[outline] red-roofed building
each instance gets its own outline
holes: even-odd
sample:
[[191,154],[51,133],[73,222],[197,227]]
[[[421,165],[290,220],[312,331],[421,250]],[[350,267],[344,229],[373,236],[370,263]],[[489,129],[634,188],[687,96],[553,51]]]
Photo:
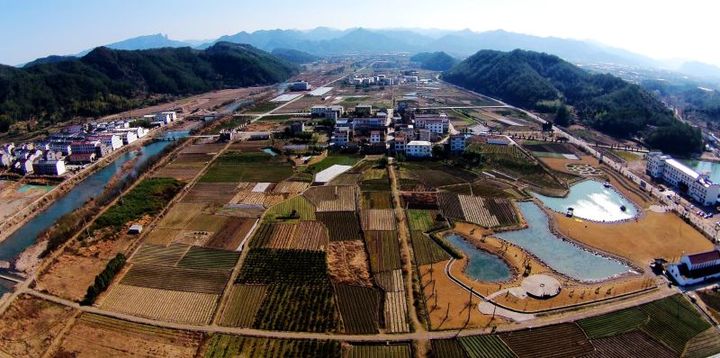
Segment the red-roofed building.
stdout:
[[667,273],[682,286],[698,284],[713,279],[720,278],[720,248],[716,248],[710,251],[683,256],[679,263],[668,265]]

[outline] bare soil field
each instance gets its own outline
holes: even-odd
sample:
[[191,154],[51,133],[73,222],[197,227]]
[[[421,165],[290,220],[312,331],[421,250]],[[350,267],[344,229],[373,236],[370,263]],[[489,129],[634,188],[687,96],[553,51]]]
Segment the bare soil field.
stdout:
[[205,246],[229,250],[237,250],[241,243],[249,233],[257,220],[252,219],[240,218],[231,217],[224,224],[210,239]]
[[235,183],[196,183],[189,191],[183,199],[182,202],[191,203],[198,203],[222,205],[230,201],[237,191]]
[[355,211],[356,207],[356,189],[352,186],[322,186],[310,188],[303,194],[311,203],[315,205],[317,212],[342,211]]
[[32,185],[26,186],[18,182],[4,180],[0,180],[0,220],[3,220],[15,214],[20,210],[39,198],[49,191],[52,187],[38,186],[34,186]]
[[123,313],[160,320],[182,323],[201,324],[209,324],[216,307],[219,295],[208,293],[175,291],[145,287],[140,287],[120,284],[114,286],[104,299],[101,308]]
[[334,241],[329,243],[327,255],[329,274],[333,282],[368,287],[372,287],[372,283],[370,277],[370,271],[369,260],[364,245],[363,241],[357,240],[353,241]]
[[70,356],[80,358],[89,357],[133,357],[137,356],[154,357],[194,357],[203,338],[201,333],[166,329],[123,321],[91,314],[82,314],[64,337],[60,349],[54,353],[56,357]]
[[310,185],[310,183],[304,182],[288,181],[284,181],[277,184],[273,190],[274,193],[278,193],[294,195],[302,192],[306,190]]
[[17,298],[3,314],[0,318],[0,355],[6,355],[10,357],[40,357],[49,347],[52,341],[64,328],[68,321],[75,313],[72,309],[58,305],[29,296],[24,295]]
[[75,242],[68,246],[63,253],[54,260],[49,269],[40,276],[36,284],[36,289],[61,297],[76,301],[82,300],[88,288],[94,281],[96,276],[105,269],[107,262],[119,253],[124,252],[135,238],[121,233],[118,238],[110,240],[102,240],[97,242],[87,239],[82,242]]

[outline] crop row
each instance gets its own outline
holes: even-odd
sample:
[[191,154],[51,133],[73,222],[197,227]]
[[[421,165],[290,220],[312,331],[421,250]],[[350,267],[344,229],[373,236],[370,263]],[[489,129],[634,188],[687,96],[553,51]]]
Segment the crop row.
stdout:
[[209,340],[208,347],[205,354],[206,358],[244,357],[251,358],[280,357],[297,357],[302,358],[325,357],[337,357],[341,356],[341,347],[339,341],[295,340],[285,340],[277,339],[257,338],[215,334]]
[[138,287],[121,284],[115,286],[107,295],[102,305],[104,309],[153,319],[183,323],[202,324],[208,324],[215,310],[219,295],[205,293],[177,291],[142,287]]
[[366,246],[369,252],[370,264],[371,268],[374,273],[394,270],[401,268],[400,249],[396,231],[366,231],[364,234]]
[[330,241],[344,241],[357,240],[361,239],[361,230],[356,213],[349,211],[342,211],[338,212],[321,212],[317,213],[318,220],[322,222],[328,230],[330,239]]
[[252,284],[295,283],[314,284],[326,282],[328,272],[325,252],[292,250],[278,250],[263,248],[253,248],[248,252],[237,278],[237,283]]
[[235,327],[249,327],[254,323],[256,315],[266,296],[268,285],[233,285],[229,292],[227,301],[223,310],[220,322],[221,325]]
[[229,272],[200,270],[180,268],[166,266],[144,265],[134,264],[122,280],[121,283],[125,285],[160,289],[213,294],[218,294],[223,291],[229,277]]
[[378,331],[381,296],[379,292],[373,288],[345,285],[341,284],[336,286],[338,304],[346,332],[358,334],[364,334],[375,333]]

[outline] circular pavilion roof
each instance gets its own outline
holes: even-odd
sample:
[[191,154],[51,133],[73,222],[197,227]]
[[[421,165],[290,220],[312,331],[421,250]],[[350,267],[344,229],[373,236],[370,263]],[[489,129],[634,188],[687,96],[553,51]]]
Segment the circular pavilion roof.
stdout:
[[556,296],[560,292],[561,286],[560,282],[553,277],[542,274],[532,275],[524,279],[521,284],[522,288],[526,291],[528,295],[537,298],[547,298]]

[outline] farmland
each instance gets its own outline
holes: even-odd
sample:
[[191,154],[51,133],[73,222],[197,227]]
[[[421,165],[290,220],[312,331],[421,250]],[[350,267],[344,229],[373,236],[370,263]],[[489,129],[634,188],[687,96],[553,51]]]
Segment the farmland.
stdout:
[[450,259],[450,255],[444,250],[431,238],[420,231],[411,231],[411,240],[417,266],[418,265],[424,265],[444,261]]
[[198,292],[212,294],[218,294],[222,292],[229,277],[228,273],[215,271],[197,270],[179,268],[175,267],[134,264],[121,281],[121,284],[142,287],[190,292]]
[[592,340],[592,343],[596,351],[587,357],[627,357],[650,358],[664,358],[677,357],[678,355],[660,344],[643,332],[637,331],[631,332],[609,337]]
[[321,251],[326,250],[329,240],[327,230],[320,222],[314,221],[302,221],[298,223],[262,224],[258,228],[255,238],[251,242],[251,247],[263,247],[277,249],[293,249],[298,250]]
[[399,291],[397,292],[386,292],[385,296],[384,311],[385,323],[387,331],[394,333],[407,332],[410,330],[407,316],[408,315],[407,304],[404,291]]
[[436,215],[439,213],[435,211],[425,210],[412,209],[405,212],[407,216],[410,230],[415,231],[427,232],[431,229],[436,226]]
[[473,336],[460,338],[459,341],[462,347],[467,353],[468,357],[488,357],[509,358],[516,357],[512,352],[498,336],[488,335],[484,335],[482,336]]
[[395,230],[396,228],[395,215],[392,209],[367,209],[367,210],[360,210],[361,226],[363,230]]
[[174,179],[160,178],[153,178],[144,180],[122,197],[118,203],[114,205],[97,218],[92,227],[93,231],[108,227],[111,227],[117,230],[128,222],[138,219],[145,215],[153,215],[162,210],[184,185],[183,183]]
[[333,165],[347,165],[352,166],[356,164],[362,158],[357,156],[353,155],[331,154],[319,162],[315,164],[311,165],[306,168],[306,171],[313,174],[319,172],[332,166]]
[[263,152],[244,153],[238,152],[226,152],[213,162],[201,179],[201,182],[209,183],[224,182],[271,182],[275,183],[280,182],[288,178],[294,173],[291,165],[279,158],[275,158]]
[[160,320],[183,323],[208,324],[215,310],[219,294],[186,291],[182,291],[118,284],[113,287],[102,302],[102,307],[108,310]]
[[335,286],[338,300],[338,304],[345,329],[347,333],[363,334],[376,333],[378,330],[380,307],[381,295],[376,289],[366,287],[345,285],[340,284]]
[[0,318],[0,355],[6,355],[10,357],[40,357],[47,349],[54,338],[60,334],[68,320],[74,315],[73,310],[59,305],[28,296],[21,296],[13,302]]
[[366,246],[368,250],[370,259],[370,265],[373,272],[379,272],[390,271],[401,268],[400,249],[396,231],[366,231],[364,234]]
[[361,230],[356,213],[348,211],[343,211],[341,212],[327,212],[317,213],[317,219],[324,224],[327,229],[328,229],[330,241],[349,241],[361,239]]
[[276,250],[261,248],[255,248],[250,250],[244,262],[236,282],[246,284],[294,283],[318,284],[327,282],[327,266],[325,260],[325,253],[313,251],[281,250]]
[[82,314],[63,338],[61,348],[55,353],[55,357],[69,356],[82,358],[87,357],[149,356],[162,357],[189,357],[194,355],[199,348],[202,337],[201,333],[160,328],[152,326],[132,323],[102,316],[91,314]]
[[576,325],[571,323],[545,327],[538,330],[525,330],[502,333],[498,336],[505,342],[510,349],[521,358],[526,357],[561,357],[580,356],[594,352],[594,348],[591,343],[587,340],[583,331]]
[[390,192],[380,191],[373,191],[369,192],[361,192],[361,205],[362,209],[390,209],[393,207],[392,200]]
[[520,220],[514,206],[510,200],[501,198],[484,198],[475,196],[463,195],[459,195],[452,193],[442,192],[438,194],[438,202],[442,212],[446,217],[458,220],[463,220],[488,228],[517,225]]
[[218,358],[241,357],[254,358],[269,357],[303,357],[307,358],[320,357],[339,357],[341,354],[341,347],[339,342],[335,341],[291,340],[283,340],[224,335],[217,334],[212,336],[209,340],[207,349],[205,353],[205,358]]
[[363,240],[354,240],[352,241],[334,241],[329,244],[327,252],[330,278],[333,282],[367,287],[372,286],[370,275],[369,261]]
[[268,209],[264,218],[265,221],[285,220],[295,219],[306,220],[315,220],[315,206],[303,196],[295,196],[276,205]]
[[354,186],[319,186],[310,188],[302,194],[315,206],[318,213],[323,212],[352,211],[356,211],[356,191]]
[[468,356],[463,348],[457,340],[449,339],[442,340],[431,340],[432,353],[434,357],[460,358],[464,358]]
[[206,246],[221,249],[232,250],[236,250],[247,235],[248,235],[255,224],[257,220],[231,217],[225,223],[222,228],[213,235],[206,244]]
[[266,295],[268,286],[266,285],[233,285],[230,291],[219,323],[224,326],[239,327],[250,327],[255,322],[255,318]]
[[393,344],[391,345],[354,345],[350,347],[347,353],[347,358],[408,358],[412,357],[412,350],[409,344]]

